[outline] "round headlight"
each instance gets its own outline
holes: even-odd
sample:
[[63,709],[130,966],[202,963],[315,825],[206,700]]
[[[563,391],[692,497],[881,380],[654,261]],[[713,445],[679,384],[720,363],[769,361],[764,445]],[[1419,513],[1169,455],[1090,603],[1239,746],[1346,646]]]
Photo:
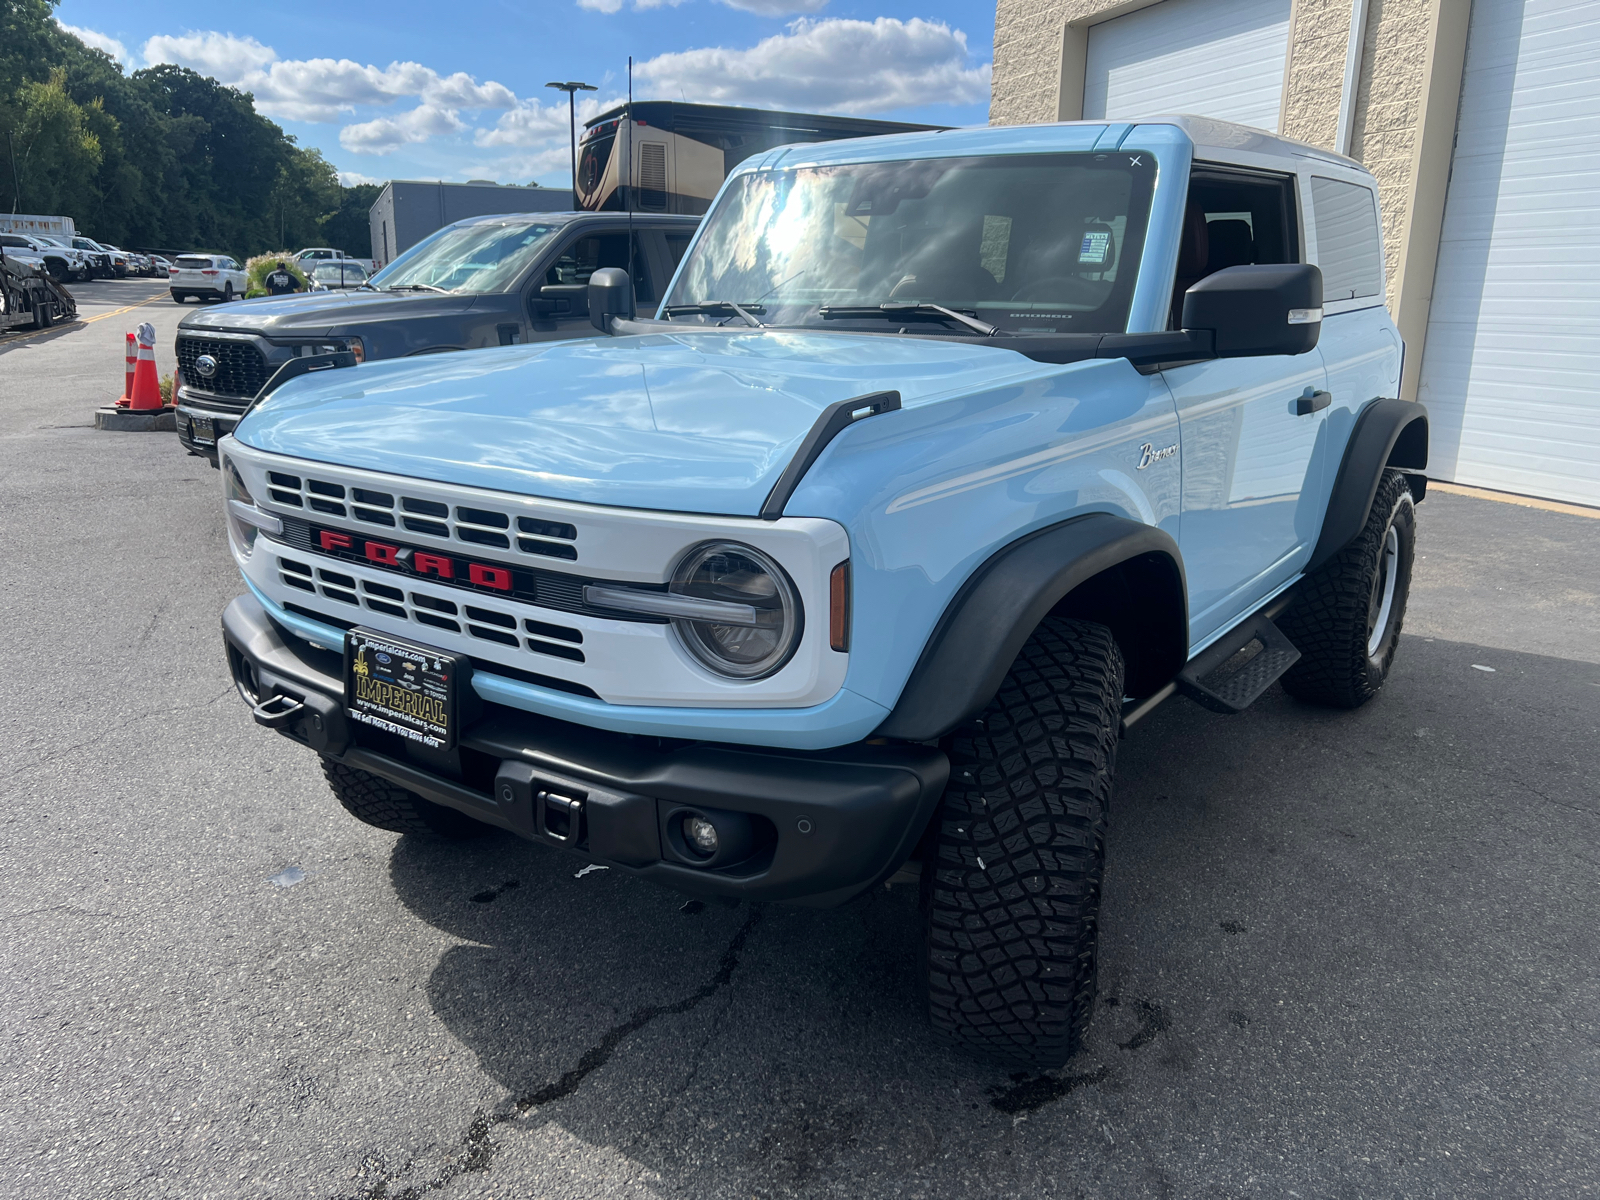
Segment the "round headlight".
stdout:
[[760,679],[775,673],[789,660],[799,642],[802,629],[802,611],[797,592],[782,567],[764,553],[749,546],[730,542],[713,542],[694,547],[680,563],[668,590],[674,594],[735,605],[744,616],[727,624],[705,619],[673,618],[673,625],[685,646],[696,659],[719,675],[744,680]]

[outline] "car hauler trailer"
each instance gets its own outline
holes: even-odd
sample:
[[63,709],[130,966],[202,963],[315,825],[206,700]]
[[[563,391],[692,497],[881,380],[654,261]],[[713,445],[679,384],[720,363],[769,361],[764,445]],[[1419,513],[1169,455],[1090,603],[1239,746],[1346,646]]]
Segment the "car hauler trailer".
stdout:
[[783,145],[942,129],[938,126],[746,108],[662,101],[634,103],[630,127],[627,104],[608,110],[587,123],[581,140],[575,190],[579,209],[703,214],[730,171],[750,156]]

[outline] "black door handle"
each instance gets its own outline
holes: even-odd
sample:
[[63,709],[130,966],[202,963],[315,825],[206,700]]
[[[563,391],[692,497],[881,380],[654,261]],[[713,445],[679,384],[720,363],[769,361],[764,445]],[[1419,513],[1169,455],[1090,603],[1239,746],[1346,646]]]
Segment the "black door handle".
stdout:
[[1307,387],[1303,395],[1298,398],[1295,403],[1295,411],[1297,416],[1309,415],[1329,406],[1332,399],[1331,395],[1328,391],[1317,390]]

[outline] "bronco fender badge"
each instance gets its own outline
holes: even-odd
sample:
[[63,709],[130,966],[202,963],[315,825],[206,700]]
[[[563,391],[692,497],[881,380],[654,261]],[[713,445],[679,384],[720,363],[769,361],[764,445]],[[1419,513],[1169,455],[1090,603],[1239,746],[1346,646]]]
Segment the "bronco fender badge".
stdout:
[[1176,444],[1156,450],[1151,443],[1145,443],[1140,446],[1140,458],[1136,469],[1143,470],[1154,462],[1170,457],[1176,454],[1180,446]]

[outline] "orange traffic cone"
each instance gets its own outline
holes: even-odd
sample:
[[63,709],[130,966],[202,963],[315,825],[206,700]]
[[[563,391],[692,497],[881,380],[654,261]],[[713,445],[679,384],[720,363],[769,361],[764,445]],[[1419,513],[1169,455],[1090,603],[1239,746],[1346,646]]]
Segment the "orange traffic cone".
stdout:
[[153,350],[155,335],[154,326],[147,322],[138,327],[138,353],[133,378],[130,409],[134,411],[160,410],[163,406]]
[[115,402],[118,407],[128,407],[131,402],[137,356],[135,340],[135,335],[129,331],[126,335],[125,356],[125,387],[123,395]]

